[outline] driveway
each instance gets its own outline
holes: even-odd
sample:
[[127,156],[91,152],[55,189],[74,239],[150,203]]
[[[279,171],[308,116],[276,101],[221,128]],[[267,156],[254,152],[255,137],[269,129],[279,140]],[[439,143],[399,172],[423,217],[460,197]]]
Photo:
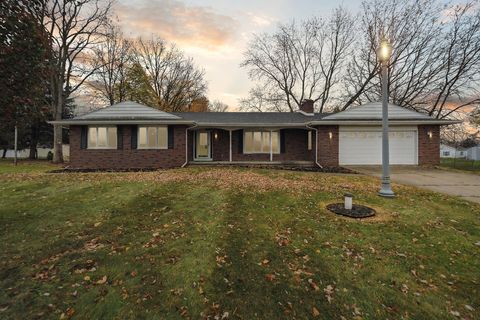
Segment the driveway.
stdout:
[[[460,197],[467,200],[480,203],[480,175],[467,173],[446,171],[439,169],[417,167],[405,166],[391,166],[391,178],[393,182],[412,185],[438,192]],[[381,177],[381,166],[349,166],[348,168],[363,174],[379,177]]]

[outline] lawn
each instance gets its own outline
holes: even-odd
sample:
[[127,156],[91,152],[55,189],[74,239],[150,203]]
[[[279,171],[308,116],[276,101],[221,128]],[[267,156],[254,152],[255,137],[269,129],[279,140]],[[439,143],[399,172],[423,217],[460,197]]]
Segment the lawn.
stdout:
[[471,160],[460,158],[455,159],[451,158],[441,158],[441,161],[440,166],[444,168],[446,168],[464,171],[469,172],[480,173],[480,161]]
[[[480,307],[480,205],[456,198],[406,186],[394,185],[398,197],[394,199],[379,198],[376,194],[379,184],[378,179],[357,175],[341,175],[254,169],[191,168],[139,173],[80,173],[58,174],[45,173],[51,165],[23,163],[17,168],[0,161],[0,319],[203,319],[439,319],[478,319]],[[354,193],[356,202],[374,207],[378,212],[376,217],[360,221],[337,217],[325,209],[325,205],[340,200],[346,190]]]

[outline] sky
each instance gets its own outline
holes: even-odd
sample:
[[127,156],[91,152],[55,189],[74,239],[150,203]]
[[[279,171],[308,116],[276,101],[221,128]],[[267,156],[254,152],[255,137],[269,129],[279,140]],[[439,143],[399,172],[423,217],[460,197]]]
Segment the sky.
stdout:
[[346,0],[342,1],[326,0],[168,0],[117,0],[114,9],[114,13],[126,37],[135,37],[140,36],[148,38],[155,34],[166,40],[173,42],[189,56],[193,58],[197,66],[204,69],[209,88],[207,96],[210,100],[219,100],[229,105],[231,111],[237,110],[239,99],[247,96],[249,90],[254,84],[248,77],[246,69],[240,67],[244,52],[253,34],[274,30],[278,24],[306,18],[313,16],[328,16],[335,7],[341,5],[355,12],[360,8],[361,0]]

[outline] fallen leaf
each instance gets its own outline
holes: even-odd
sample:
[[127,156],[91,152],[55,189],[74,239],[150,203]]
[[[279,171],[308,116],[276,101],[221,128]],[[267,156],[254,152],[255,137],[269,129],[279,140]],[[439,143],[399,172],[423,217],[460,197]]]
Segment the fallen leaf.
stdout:
[[106,275],[102,277],[103,278],[99,280],[95,283],[100,284],[105,284],[107,281],[107,277]]
[[313,317],[317,317],[321,314],[320,313],[316,307],[313,307],[312,309],[312,313]]
[[265,277],[267,281],[274,281],[276,277],[274,276],[276,275],[271,274],[267,274]]

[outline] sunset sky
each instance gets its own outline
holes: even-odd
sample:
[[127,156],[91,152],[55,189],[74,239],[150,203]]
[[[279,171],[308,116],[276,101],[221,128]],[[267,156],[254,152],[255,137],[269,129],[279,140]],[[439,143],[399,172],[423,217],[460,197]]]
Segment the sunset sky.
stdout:
[[231,106],[231,110],[235,110],[238,104],[238,99],[246,96],[252,83],[248,78],[246,70],[239,67],[242,60],[242,54],[253,33],[268,31],[274,29],[279,22],[287,22],[295,19],[299,20],[313,15],[322,16],[328,16],[331,10],[340,4],[354,12],[358,10],[361,4],[361,0],[354,0],[339,2],[328,0],[243,0],[239,1],[213,0],[118,0],[115,6],[115,13],[126,36],[131,37],[141,36],[146,37],[156,34],[167,40],[174,42],[190,56],[194,58],[197,65],[205,69],[206,75],[209,85],[208,97],[212,100],[217,99],[226,103]]

